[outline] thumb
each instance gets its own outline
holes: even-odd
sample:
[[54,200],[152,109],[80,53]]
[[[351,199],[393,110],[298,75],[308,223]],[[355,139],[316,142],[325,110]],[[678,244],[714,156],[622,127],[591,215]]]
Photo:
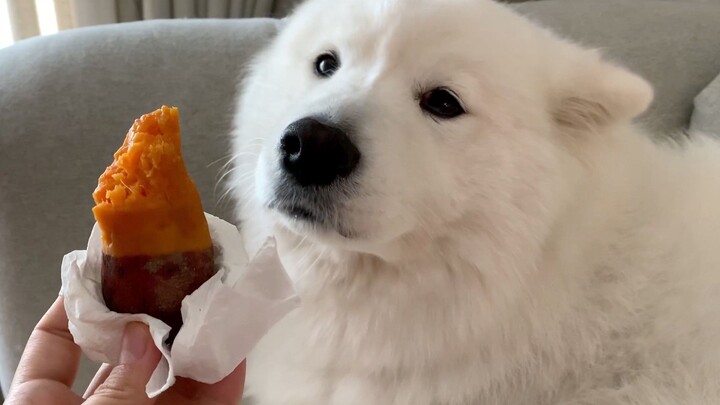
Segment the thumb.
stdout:
[[107,378],[84,404],[93,405],[154,404],[155,400],[148,399],[146,392],[146,385],[149,380],[161,357],[160,351],[155,347],[148,329],[143,323],[130,323],[126,327],[123,339],[119,365],[114,367]]

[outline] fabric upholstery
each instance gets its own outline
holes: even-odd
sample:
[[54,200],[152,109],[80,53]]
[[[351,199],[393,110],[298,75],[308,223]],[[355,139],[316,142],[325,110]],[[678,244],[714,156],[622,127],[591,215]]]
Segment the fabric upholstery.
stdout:
[[697,96],[694,103],[695,107],[691,122],[691,131],[695,131],[709,134],[720,137],[720,76],[719,76]]

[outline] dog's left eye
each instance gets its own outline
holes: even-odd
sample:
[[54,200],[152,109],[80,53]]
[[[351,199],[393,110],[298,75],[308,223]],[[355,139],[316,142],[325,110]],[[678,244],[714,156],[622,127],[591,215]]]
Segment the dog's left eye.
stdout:
[[339,69],[340,63],[336,55],[331,52],[327,52],[317,57],[315,61],[315,72],[319,77],[326,78],[331,76]]
[[439,118],[448,119],[454,118],[467,113],[454,93],[447,89],[443,88],[437,88],[424,93],[420,98],[420,106],[422,110]]

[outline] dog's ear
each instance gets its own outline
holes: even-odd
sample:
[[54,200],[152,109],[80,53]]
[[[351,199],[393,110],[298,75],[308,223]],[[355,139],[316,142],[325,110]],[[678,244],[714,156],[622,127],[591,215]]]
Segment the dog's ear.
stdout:
[[639,76],[621,67],[604,61],[596,51],[584,51],[573,53],[574,57],[569,65],[569,70],[565,70],[555,78],[560,91],[554,95],[552,115],[556,123],[564,128],[579,130],[591,130],[621,122],[630,121],[645,111],[653,100],[653,90],[650,84]]

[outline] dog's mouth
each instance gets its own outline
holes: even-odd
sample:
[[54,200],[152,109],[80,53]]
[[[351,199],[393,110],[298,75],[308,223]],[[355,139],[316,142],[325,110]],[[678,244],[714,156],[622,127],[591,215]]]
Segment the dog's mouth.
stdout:
[[284,219],[285,226],[299,234],[313,234],[317,236],[327,236],[333,234],[339,236],[343,239],[354,239],[357,235],[349,228],[340,223],[331,220],[332,216],[329,210],[323,210],[303,204],[298,204],[284,203],[277,200],[267,204],[267,208],[280,214]]
[[351,197],[349,192],[356,187],[349,183],[339,183],[329,187],[301,187],[287,178],[283,178],[275,184],[272,197],[266,201],[266,207],[277,215],[278,224],[299,235],[316,237],[322,239],[332,238],[353,239],[357,234],[351,224],[347,204]]
[[274,200],[267,204],[267,208],[277,212],[286,218],[290,220],[318,226],[318,225],[322,226],[325,222],[324,218],[326,215],[316,208],[305,204],[293,203]]
[[296,220],[313,223],[317,223],[320,222],[318,213],[313,209],[304,206],[298,205],[293,205],[287,204],[285,205],[281,205],[277,207],[278,211],[279,211],[293,219]]

